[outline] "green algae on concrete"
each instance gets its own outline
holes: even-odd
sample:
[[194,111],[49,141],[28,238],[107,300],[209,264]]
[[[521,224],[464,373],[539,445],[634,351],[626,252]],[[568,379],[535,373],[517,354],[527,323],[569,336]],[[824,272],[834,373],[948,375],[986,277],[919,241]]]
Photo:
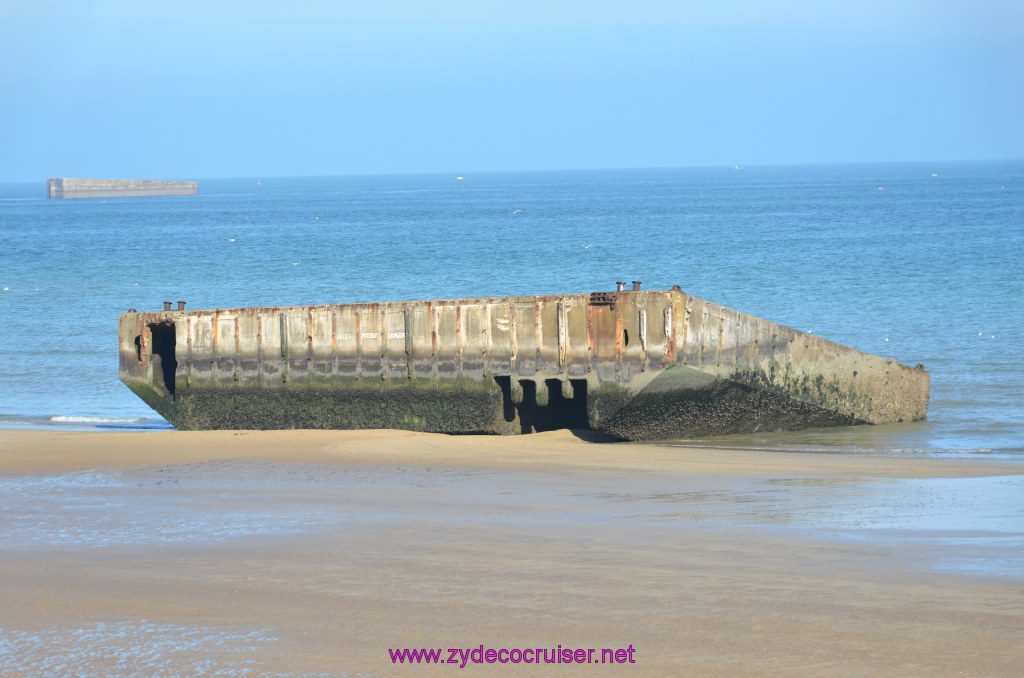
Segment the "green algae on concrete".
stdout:
[[399,429],[448,433],[474,432],[479,433],[495,433],[495,423],[501,411],[501,394],[493,392],[395,390],[387,391],[324,389],[273,389],[243,388],[230,390],[198,388],[176,396],[167,417],[177,428],[185,430],[220,429]]
[[687,390],[642,393],[630,399],[609,416],[598,421],[594,428],[608,435],[627,440],[662,440],[679,437],[679,431],[685,431],[688,438],[704,437],[729,434],[792,430],[863,423],[850,416],[767,391],[758,390],[727,380],[721,380],[706,388]]

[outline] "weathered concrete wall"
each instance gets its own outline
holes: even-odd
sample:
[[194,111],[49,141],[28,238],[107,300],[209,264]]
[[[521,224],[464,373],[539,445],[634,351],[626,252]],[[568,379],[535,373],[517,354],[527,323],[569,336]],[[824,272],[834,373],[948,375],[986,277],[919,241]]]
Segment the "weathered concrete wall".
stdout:
[[436,431],[514,433],[563,425],[586,426],[626,439],[652,439],[854,423],[881,423],[925,418],[930,380],[923,368],[911,368],[673,290],[293,307],[127,313],[120,319],[120,378],[178,428],[401,428]]
[[57,178],[56,178],[47,180],[47,198],[54,199],[100,198],[128,197],[184,196],[197,194],[197,181],[170,181]]

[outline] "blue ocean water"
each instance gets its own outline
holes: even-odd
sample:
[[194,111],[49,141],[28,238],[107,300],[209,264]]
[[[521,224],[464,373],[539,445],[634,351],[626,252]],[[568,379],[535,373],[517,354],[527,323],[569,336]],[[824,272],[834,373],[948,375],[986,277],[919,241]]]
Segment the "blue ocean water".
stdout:
[[117,319],[128,308],[160,310],[163,301],[186,300],[190,309],[611,290],[616,280],[641,280],[644,288],[667,289],[675,283],[694,295],[911,365],[923,363],[933,378],[928,421],[900,425],[737,436],[688,443],[936,454],[983,454],[1024,459],[1024,363],[1015,352],[1024,337],[1024,162],[795,166],[430,175],[199,180],[198,196],[46,201],[45,182],[0,185],[0,427],[167,428],[167,424],[117,380]]

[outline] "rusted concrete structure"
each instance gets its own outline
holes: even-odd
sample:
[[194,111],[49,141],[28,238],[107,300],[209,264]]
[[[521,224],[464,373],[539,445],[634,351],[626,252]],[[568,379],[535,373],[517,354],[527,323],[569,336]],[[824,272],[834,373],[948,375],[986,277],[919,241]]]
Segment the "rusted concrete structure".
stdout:
[[47,180],[47,198],[53,199],[104,198],[129,197],[183,196],[197,195],[197,182],[191,181],[120,180],[108,179],[53,178]]
[[120,379],[178,429],[392,428],[455,433],[517,433],[561,427],[587,427],[622,439],[646,440],[851,424],[918,420],[926,417],[930,375],[920,366],[912,368],[688,295],[680,291],[640,291],[636,282],[633,290],[584,294],[186,311],[183,302],[156,312],[128,312],[120,317]]

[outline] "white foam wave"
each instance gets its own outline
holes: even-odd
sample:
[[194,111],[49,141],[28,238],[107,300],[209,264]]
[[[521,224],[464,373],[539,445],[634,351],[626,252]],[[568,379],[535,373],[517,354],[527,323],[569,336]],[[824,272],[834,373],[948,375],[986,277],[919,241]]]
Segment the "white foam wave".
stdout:
[[55,415],[48,418],[51,422],[72,423],[101,424],[112,423],[136,423],[144,421],[145,417],[129,418],[116,418],[94,417],[81,416],[59,415]]

